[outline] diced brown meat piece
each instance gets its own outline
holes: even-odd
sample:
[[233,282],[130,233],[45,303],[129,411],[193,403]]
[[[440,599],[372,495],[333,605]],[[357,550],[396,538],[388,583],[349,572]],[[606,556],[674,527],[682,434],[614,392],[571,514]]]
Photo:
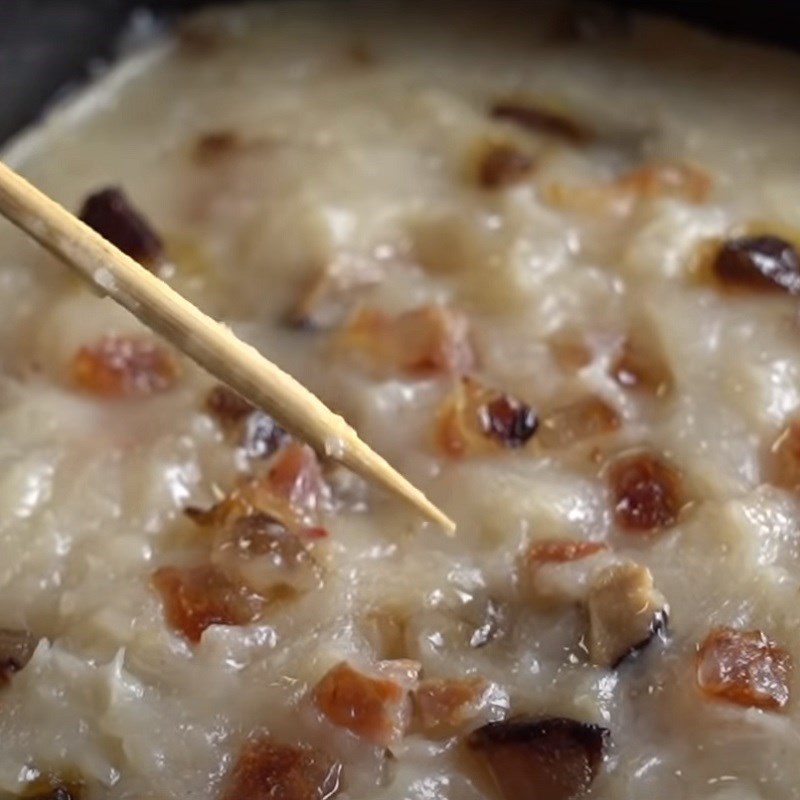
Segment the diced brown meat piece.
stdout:
[[297,536],[275,519],[261,513],[255,513],[231,521],[216,533],[212,547],[211,560],[232,583],[245,587],[263,597],[267,597],[284,592],[307,592],[320,586],[320,570],[316,562]]
[[483,758],[495,782],[503,800],[577,800],[590,786],[595,778],[601,762],[608,731],[600,726],[563,718],[536,719],[528,716],[520,716],[505,721],[489,723],[473,732],[468,739],[468,746]]
[[74,356],[70,368],[72,382],[81,389],[99,397],[114,399],[146,396],[167,391],[173,387],[180,375],[180,365],[170,351],[148,338],[124,336],[106,336],[94,344],[82,346]]
[[378,368],[395,368],[412,374],[449,373],[461,374],[467,372],[474,363],[474,354],[470,343],[468,322],[462,314],[438,305],[426,305],[393,318],[374,310],[363,310],[354,317],[342,332],[338,342],[343,348],[363,354]]
[[152,269],[158,265],[162,258],[164,250],[162,240],[145,219],[132,205],[121,189],[112,187],[99,191],[87,197],[79,213],[80,219],[123,252],[144,266]]
[[542,196],[551,205],[562,210],[593,214],[615,214],[624,215],[630,213],[639,202],[665,197],[675,197],[696,204],[706,201],[713,182],[707,172],[698,166],[684,163],[663,162],[643,165],[609,182],[590,185],[572,186],[559,183],[552,183],[542,188]]
[[31,658],[38,642],[38,638],[26,630],[0,628],[0,686],[9,681],[14,674],[24,668]]
[[506,187],[526,179],[532,173],[534,166],[533,159],[513,144],[507,143],[492,142],[483,147],[480,152],[477,170],[477,177],[478,185],[485,189],[496,189]]
[[561,113],[529,102],[507,100],[496,103],[491,110],[492,118],[513,123],[529,131],[550,136],[564,140],[573,145],[584,145],[593,141],[596,137],[596,133],[584,124]]
[[233,583],[216,567],[208,565],[189,568],[163,567],[156,571],[152,578],[152,585],[162,598],[166,620],[171,627],[191,642],[198,642],[206,628],[212,625],[245,625],[255,620],[263,606],[263,600]]
[[591,395],[571,402],[543,414],[537,437],[537,441],[546,449],[560,449],[588,439],[613,433],[621,427],[621,420],[618,414],[608,403],[596,396]]
[[770,447],[765,471],[770,482],[779,487],[793,490],[800,489],[800,420],[796,419],[790,421]]
[[459,728],[476,716],[485,701],[491,686],[487,680],[480,676],[469,676],[457,679],[430,679],[422,681],[413,696],[417,719],[423,730],[430,731],[445,730],[449,731]]
[[611,365],[610,373],[617,383],[625,388],[655,397],[666,397],[673,387],[673,376],[662,347],[656,336],[654,331],[640,327],[623,341]]
[[343,662],[334,667],[318,682],[313,692],[313,699],[320,712],[333,724],[345,728],[361,738],[376,745],[387,746],[399,740],[405,734],[410,718],[410,706],[409,691],[414,686],[420,665],[410,661],[392,661],[380,663],[374,675],[368,675]]
[[643,451],[621,457],[611,463],[608,473],[608,483],[613,496],[615,520],[622,529],[629,532],[649,532],[667,528],[675,523],[684,504],[681,474],[657,454]]
[[716,278],[723,286],[741,290],[785,292],[789,294],[800,294],[800,255],[794,245],[782,238],[772,235],[758,235],[756,236],[742,236],[725,241],[718,248],[712,262],[712,270]]
[[529,563],[535,568],[541,564],[552,563],[563,563],[583,558],[608,549],[606,543],[589,541],[548,539],[534,543],[528,552]]
[[721,627],[711,631],[699,647],[696,659],[696,678],[698,687],[706,695],[744,706],[773,710],[783,709],[790,700],[790,683],[793,667],[792,659],[789,653],[770,639],[761,630],[741,631],[728,627]]
[[452,396],[446,400],[437,422],[437,440],[441,449],[448,455],[458,457],[488,453],[504,448],[514,449],[524,446],[537,430],[538,420],[532,408],[522,401],[506,393],[501,393],[483,386],[474,379],[466,377],[461,380]]
[[589,654],[593,663],[607,667],[616,667],[626,658],[646,646],[654,636],[667,628],[668,607],[662,594],[654,588],[652,576],[648,569],[631,561],[606,567],[595,579],[589,591],[588,600],[589,626]]
[[227,435],[241,447],[250,458],[267,458],[280,448],[288,444],[291,437],[268,415],[256,408],[232,389],[220,384],[211,389],[206,399],[205,406],[207,411],[216,419]]
[[342,765],[320,751],[307,745],[289,745],[280,743],[269,737],[263,737],[246,742],[229,778],[227,789],[222,796],[224,800],[328,800],[339,793]]

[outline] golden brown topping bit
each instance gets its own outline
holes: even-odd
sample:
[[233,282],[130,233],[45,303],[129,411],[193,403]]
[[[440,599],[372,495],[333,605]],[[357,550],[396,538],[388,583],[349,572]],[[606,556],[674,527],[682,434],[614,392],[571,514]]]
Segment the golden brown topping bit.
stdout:
[[668,196],[676,196],[693,203],[702,203],[707,200],[713,185],[711,177],[707,171],[694,164],[682,162],[658,162],[643,165],[619,177],[616,184],[621,190],[631,192],[641,199],[650,199]]
[[0,686],[9,681],[14,674],[24,668],[30,660],[38,642],[38,638],[26,630],[0,628]]
[[517,183],[527,178],[533,170],[534,162],[532,158],[512,144],[494,142],[483,148],[479,158],[477,174],[478,185],[486,189],[498,189]]
[[518,716],[505,721],[490,723],[474,731],[467,740],[470,748],[482,756],[495,782],[503,800],[521,800],[526,797],[541,800],[576,800],[589,788],[595,778],[601,762],[608,731],[601,726],[563,718],[536,719],[528,716]]
[[192,156],[196,162],[203,165],[215,163],[229,155],[242,149],[243,142],[239,134],[231,130],[221,130],[201,134],[195,141],[192,148]]
[[281,447],[288,444],[290,437],[269,415],[257,409],[240,395],[225,385],[216,385],[209,393],[205,402],[205,408],[219,423],[228,436],[241,446],[247,455],[253,458],[267,458]]
[[310,330],[318,330],[330,328],[341,324],[353,303],[367,288],[380,282],[384,275],[384,268],[377,260],[350,254],[341,254],[328,262],[322,269],[315,273],[311,279],[303,288],[297,302],[288,315],[288,323],[294,327]]
[[638,452],[621,457],[612,463],[608,471],[608,481],[613,497],[615,521],[622,529],[631,532],[648,532],[666,528],[674,524],[684,503],[681,475],[677,470],[654,453]]
[[147,396],[172,389],[180,374],[180,364],[168,349],[148,338],[132,336],[106,336],[94,344],[82,346],[74,356],[70,368],[72,382],[79,388],[96,396],[112,399]]
[[152,585],[162,598],[166,620],[171,627],[191,642],[198,643],[203,633],[210,625],[243,625],[255,621],[264,604],[262,599],[230,581],[221,570],[214,566],[207,565],[189,568],[163,567],[156,571],[152,578]]
[[775,235],[759,235],[757,236],[743,236],[727,240],[720,245],[712,261],[712,270],[718,281],[725,286],[738,289],[780,291],[792,294],[800,294],[800,255],[794,245]]
[[665,197],[672,197],[696,204],[704,202],[710,193],[712,182],[707,172],[698,166],[677,162],[664,162],[643,165],[608,182],[589,185],[567,185],[560,183],[552,183],[542,187],[542,196],[551,205],[562,210],[593,214],[629,214],[635,207],[637,202]]
[[580,559],[608,549],[607,545],[601,542],[550,539],[542,541],[535,542],[528,551],[528,560],[533,568],[546,563],[564,563]]
[[366,614],[360,627],[363,634],[379,658],[383,660],[405,659],[408,655],[407,630],[410,613],[390,606],[371,610]]
[[577,331],[570,329],[562,329],[553,334],[547,341],[552,356],[557,365],[562,369],[569,372],[577,371],[589,365],[593,359],[593,353],[584,335]]
[[603,570],[593,582],[588,595],[589,630],[589,655],[594,664],[615,668],[626,658],[645,647],[654,637],[667,629],[668,609],[664,596],[654,588],[652,576],[648,569],[632,562],[611,565]]
[[491,110],[492,118],[514,123],[529,131],[555,137],[566,141],[574,145],[584,145],[593,141],[596,137],[595,132],[585,125],[561,113],[531,103],[509,100],[496,103]]
[[655,397],[663,397],[669,394],[673,386],[673,376],[664,352],[653,331],[642,328],[638,329],[623,341],[611,364],[610,373],[617,383],[625,388]]
[[488,681],[480,675],[454,679],[430,679],[422,681],[413,696],[416,716],[423,730],[430,731],[444,730],[449,731],[464,725],[479,711],[491,687]]
[[621,427],[621,420],[618,414],[608,403],[596,396],[590,395],[551,410],[542,416],[537,438],[538,442],[546,449],[554,449],[563,448],[588,439],[613,433]]
[[144,266],[151,268],[158,266],[164,251],[162,240],[145,219],[131,204],[126,195],[119,188],[107,188],[87,197],[79,213],[80,219],[129,256]]
[[199,526],[222,526],[235,519],[258,512],[277,519],[294,532],[310,522],[320,506],[328,501],[330,493],[314,451],[308,446],[293,441],[275,455],[269,472],[265,475],[257,475],[242,482],[226,497],[207,510],[187,507],[184,512]]
[[463,377],[452,396],[445,401],[437,422],[437,440],[440,447],[448,456],[459,457],[493,452],[503,448],[513,449],[523,447],[538,429],[538,418],[530,406],[514,397],[485,387],[473,378]]
[[699,647],[696,659],[696,677],[698,688],[707,695],[744,706],[773,710],[784,709],[790,698],[790,682],[793,666],[790,654],[770,639],[761,630],[739,631],[729,627],[721,627],[711,631]]
[[419,668],[417,662],[407,661],[381,662],[375,675],[368,675],[343,662],[334,667],[318,682],[313,692],[313,699],[320,712],[333,724],[347,729],[359,737],[377,745],[388,746],[403,737],[409,722],[410,709],[409,691],[415,683]]
[[458,312],[439,305],[427,305],[393,317],[376,310],[362,310],[349,323],[339,337],[339,344],[346,349],[363,354],[377,367],[388,366],[413,374],[440,373],[464,373],[471,368],[475,360],[469,337],[469,327],[466,317]]
[[224,800],[327,800],[339,793],[342,766],[320,751],[307,745],[289,745],[280,743],[269,737],[262,737],[246,742],[230,776],[227,790],[222,796]]
[[262,513],[255,513],[233,520],[216,533],[212,547],[211,561],[234,584],[244,587],[264,597],[273,596],[288,592],[304,592],[318,587],[321,582],[319,566],[297,536],[286,529],[280,522]]
[[783,488],[795,490],[800,488],[800,420],[791,420],[771,446],[766,467],[767,479],[775,485]]

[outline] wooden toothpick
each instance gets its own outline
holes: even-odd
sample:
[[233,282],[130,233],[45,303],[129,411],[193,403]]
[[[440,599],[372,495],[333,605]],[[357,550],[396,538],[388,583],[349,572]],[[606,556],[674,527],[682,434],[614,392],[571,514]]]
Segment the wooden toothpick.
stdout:
[[414,486],[360,439],[354,429],[296,380],[234,335],[231,330],[206,315],[159,278],[144,268],[0,161],[0,213],[75,270],[100,291],[110,297],[220,380],[229,385],[252,403],[266,411],[288,430],[314,447],[405,500],[451,534],[456,524],[432,503]]

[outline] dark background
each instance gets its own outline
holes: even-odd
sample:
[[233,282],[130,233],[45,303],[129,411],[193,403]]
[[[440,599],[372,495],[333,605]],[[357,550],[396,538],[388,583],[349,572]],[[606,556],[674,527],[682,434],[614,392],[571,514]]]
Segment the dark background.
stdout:
[[[185,9],[204,4],[200,0],[0,0],[0,141],[36,117],[46,102],[87,76],[92,64],[111,55],[116,37],[129,18],[133,9],[145,7],[166,19]],[[768,0],[741,2],[673,0],[610,0],[617,6],[647,9],[689,19],[711,28],[752,38],[764,39],[789,46],[800,46],[800,0]]]

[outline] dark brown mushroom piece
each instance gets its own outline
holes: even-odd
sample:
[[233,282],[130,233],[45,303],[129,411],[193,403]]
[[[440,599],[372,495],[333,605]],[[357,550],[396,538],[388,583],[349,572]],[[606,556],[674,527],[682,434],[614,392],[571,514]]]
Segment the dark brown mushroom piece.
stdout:
[[268,736],[247,741],[229,778],[227,789],[222,796],[223,800],[327,800],[338,794],[340,788],[342,765],[319,750],[305,744],[293,745],[280,743]]
[[0,628],[0,686],[8,682],[14,674],[23,669],[30,660],[38,642],[37,637],[25,630]]
[[574,145],[585,145],[593,141],[596,137],[596,133],[587,126],[561,113],[527,102],[508,100],[498,102],[493,105],[490,112],[492,118],[513,123],[527,130],[564,140]]
[[533,159],[514,145],[506,143],[491,143],[483,149],[479,159],[477,173],[478,185],[485,189],[497,189],[512,185],[526,179],[532,172],[534,165]]
[[86,198],[79,213],[80,219],[134,260],[151,269],[157,267],[163,256],[164,248],[162,240],[140,212],[134,207],[121,189],[114,187],[110,187],[92,194]]
[[259,410],[233,390],[223,385],[213,387],[206,398],[205,408],[219,423],[227,437],[243,449],[248,457],[255,458],[266,458],[289,443],[291,436],[266,413]]
[[652,575],[647,568],[632,562],[609,566],[597,576],[589,590],[587,603],[589,618],[589,654],[593,664],[613,668],[648,645],[654,637],[666,630],[668,618],[668,606],[662,594],[654,588]]
[[38,793],[23,796],[29,800],[78,800],[79,796],[77,792],[69,788],[62,786],[57,786],[53,788],[46,790],[42,793]]
[[623,530],[633,533],[647,533],[667,528],[674,524],[684,503],[681,475],[673,466],[654,453],[644,451],[623,456],[612,462],[608,471],[608,482],[613,495],[615,520]]
[[490,723],[474,731],[467,739],[468,747],[483,758],[504,800],[572,800],[579,797],[588,789],[595,778],[601,762],[608,733],[607,729],[597,725],[564,718],[537,719],[529,716],[518,716],[505,721]]
[[725,286],[738,289],[776,291],[782,291],[793,295],[800,293],[800,255],[794,245],[778,236],[770,235],[736,237],[723,242],[717,251],[712,263],[712,270],[718,281]]
[[502,448],[515,449],[523,447],[538,430],[538,417],[530,405],[511,395],[483,385],[475,378],[463,377],[452,394],[446,398],[438,416],[436,435],[438,445],[443,452],[452,457],[459,457],[489,453]]

